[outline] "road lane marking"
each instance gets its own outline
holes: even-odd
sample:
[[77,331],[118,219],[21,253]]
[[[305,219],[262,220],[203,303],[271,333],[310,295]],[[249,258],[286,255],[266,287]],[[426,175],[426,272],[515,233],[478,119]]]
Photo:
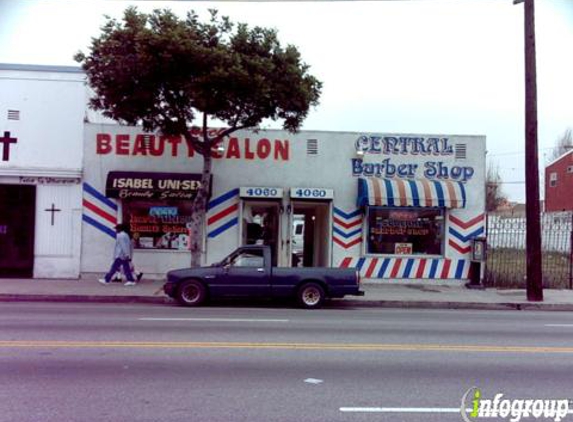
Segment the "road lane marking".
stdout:
[[[386,407],[340,407],[339,411],[347,413],[461,413],[460,407],[454,408],[430,408],[420,407],[416,408],[408,407],[399,408],[399,407],[394,408]],[[470,412],[474,409],[470,408],[466,408],[466,412]],[[573,410],[569,410],[566,414],[573,414]]]
[[159,342],[136,341],[130,342],[118,341],[24,341],[0,341],[0,348],[137,348],[160,349],[265,349],[288,350],[353,351],[371,351],[386,352],[401,351],[424,352],[465,352],[488,353],[550,353],[573,354],[573,347],[556,347],[546,346],[542,347],[475,345],[406,344],[355,344],[333,343],[265,343],[243,342]]
[[324,382],[323,380],[314,378],[308,378],[304,380],[305,383],[314,384],[320,384]]
[[138,318],[138,320],[143,321],[181,321],[204,322],[266,322],[276,322],[287,323],[291,321],[288,319],[252,319],[230,318],[158,318],[145,317],[141,318]]
[[543,326],[548,327],[568,327],[573,328],[573,324],[546,324]]
[[[353,413],[461,413],[460,407],[456,408],[426,408],[422,407],[416,408],[406,408],[408,407],[400,408],[372,407],[340,407],[340,412]],[[471,411],[473,409],[467,409],[467,411]]]

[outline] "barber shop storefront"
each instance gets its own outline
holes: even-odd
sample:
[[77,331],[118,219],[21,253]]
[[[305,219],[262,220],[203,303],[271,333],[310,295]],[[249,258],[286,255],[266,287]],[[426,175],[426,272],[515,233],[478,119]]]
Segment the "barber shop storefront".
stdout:
[[[485,218],[485,137],[475,136],[301,132],[293,134],[277,129],[256,132],[240,131],[228,138],[212,152],[213,162],[210,198],[206,212],[203,263],[208,265],[221,259],[240,245],[263,244],[271,247],[274,264],[280,266],[336,266],[357,268],[364,278],[382,282],[463,283],[469,278],[471,239],[484,234]],[[189,265],[189,224],[192,217],[191,202],[200,186],[203,159],[180,138],[146,134],[140,128],[111,125],[86,124],[82,250],[82,273],[102,273],[109,267],[114,240],[114,226],[119,222],[128,223],[134,240],[136,268],[160,279],[168,270]]]

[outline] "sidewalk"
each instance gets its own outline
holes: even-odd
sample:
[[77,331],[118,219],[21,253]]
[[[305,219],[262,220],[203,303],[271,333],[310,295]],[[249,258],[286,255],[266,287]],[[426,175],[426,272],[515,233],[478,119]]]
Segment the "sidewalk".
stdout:
[[[336,300],[337,305],[352,307],[428,308],[445,309],[555,310],[573,311],[573,290],[544,289],[544,302],[527,302],[525,290],[500,290],[496,289],[472,290],[461,286],[393,285],[368,283],[361,286],[366,295],[362,297],[349,296],[340,300]],[[173,302],[162,292],[163,280],[143,280],[135,286],[127,287],[120,283],[113,282],[108,285],[102,285],[95,279],[65,280],[43,279],[0,279],[0,301],[43,301],[109,303],[149,303],[164,304]]]

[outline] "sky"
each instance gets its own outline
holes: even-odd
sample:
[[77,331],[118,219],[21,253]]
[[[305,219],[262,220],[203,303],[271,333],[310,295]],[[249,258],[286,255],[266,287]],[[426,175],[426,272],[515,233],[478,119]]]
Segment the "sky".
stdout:
[[[488,161],[499,168],[503,193],[512,201],[525,202],[524,41],[523,4],[513,5],[513,0],[443,0],[239,2],[230,0],[217,2],[189,1],[47,0],[0,0],[0,63],[6,63],[78,66],[72,57],[79,49],[87,53],[91,38],[97,36],[105,15],[120,18],[124,9],[132,4],[147,12],[157,8],[169,8],[183,17],[191,8],[206,18],[208,9],[215,8],[235,21],[277,29],[281,43],[297,45],[311,73],[324,83],[319,106],[311,110],[301,129],[309,130],[452,135],[459,134],[486,135]],[[569,128],[573,128],[573,0],[536,0],[536,27],[539,145],[540,171],[548,163],[557,140]],[[267,127],[280,127],[280,122]]]

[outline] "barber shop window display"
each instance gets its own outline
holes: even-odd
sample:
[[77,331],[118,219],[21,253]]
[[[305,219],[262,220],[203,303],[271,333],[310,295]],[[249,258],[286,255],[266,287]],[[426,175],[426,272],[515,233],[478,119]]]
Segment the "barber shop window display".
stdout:
[[167,200],[154,200],[150,201],[138,200],[123,201],[123,221],[128,221],[135,249],[156,249],[189,250],[189,232],[187,226],[191,221],[191,201]]
[[405,208],[377,207],[370,206],[368,210],[368,232],[367,253],[374,254],[443,255],[444,223],[444,208],[421,208],[417,209]]

